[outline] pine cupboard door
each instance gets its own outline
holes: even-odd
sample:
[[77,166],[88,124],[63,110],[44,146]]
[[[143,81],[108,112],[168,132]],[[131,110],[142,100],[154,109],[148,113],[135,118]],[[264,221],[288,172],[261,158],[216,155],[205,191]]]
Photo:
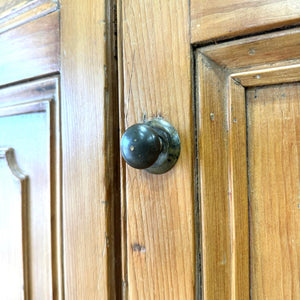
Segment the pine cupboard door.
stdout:
[[158,116],[172,123],[179,132],[182,149],[178,163],[169,173],[157,176],[129,167],[121,160],[122,265],[123,295],[125,299],[295,299],[300,298],[299,281],[299,257],[300,253],[299,220],[299,100],[300,63],[299,31],[300,9],[298,1],[248,1],[244,0],[212,1],[199,0],[183,1],[125,1],[118,1],[119,41],[120,126],[122,134],[130,125],[143,122]]
[[110,16],[114,4],[107,1],[2,0],[0,4],[0,299],[10,300],[29,299],[116,299],[120,293],[115,284],[115,273],[118,263],[118,257],[115,253],[114,230],[114,219],[118,220],[118,212],[114,216],[114,203],[118,201],[119,189],[111,187],[119,185],[118,174],[118,156],[112,151],[118,138],[118,132],[114,121],[117,110],[113,75],[115,71],[112,44],[113,28]]
[[300,30],[296,28],[238,40],[217,45],[203,47],[196,50],[196,83],[197,123],[199,142],[200,205],[201,211],[203,293],[204,299],[296,299],[300,297],[299,259],[300,255],[299,164],[299,121],[300,39]]

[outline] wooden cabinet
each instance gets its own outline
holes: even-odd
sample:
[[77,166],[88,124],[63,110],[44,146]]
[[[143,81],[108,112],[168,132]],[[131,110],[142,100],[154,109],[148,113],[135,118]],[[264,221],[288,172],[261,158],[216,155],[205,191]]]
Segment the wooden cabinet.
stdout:
[[[295,299],[300,297],[299,276],[300,247],[299,230],[299,143],[300,11],[298,1],[192,0],[165,1],[113,0],[109,1],[51,0],[4,0],[0,5],[0,299],[11,299]],[[128,167],[120,157],[119,139],[126,128],[135,123],[147,121],[155,117],[164,118],[177,129],[181,142],[181,155],[175,167],[164,175],[155,175]]]

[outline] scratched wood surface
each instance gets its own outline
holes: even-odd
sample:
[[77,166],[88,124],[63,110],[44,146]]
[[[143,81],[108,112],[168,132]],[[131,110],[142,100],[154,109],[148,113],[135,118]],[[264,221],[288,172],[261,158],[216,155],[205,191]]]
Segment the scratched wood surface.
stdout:
[[191,85],[191,56],[189,41],[189,14],[188,1],[128,1],[122,1],[121,20],[120,49],[120,70],[123,82],[123,97],[121,97],[121,131],[130,126],[145,119],[149,120],[155,116],[160,116],[170,122],[178,130],[181,141],[181,154],[177,165],[169,172],[163,175],[155,175],[123,165],[123,242],[123,281],[125,299],[194,299],[195,273],[195,257],[193,195],[193,127]]
[[191,0],[191,39],[192,43],[205,42],[213,40],[218,40],[238,36],[261,32],[289,25],[299,24],[300,20],[300,2],[297,0],[262,0],[258,1],[254,0]]
[[300,134],[300,84],[296,83],[258,88],[252,88],[247,91],[248,146],[250,219],[251,236],[251,281],[252,299],[298,299],[300,295],[300,276],[299,272],[300,266],[300,203],[299,198],[300,190],[299,186],[300,144],[299,138]]

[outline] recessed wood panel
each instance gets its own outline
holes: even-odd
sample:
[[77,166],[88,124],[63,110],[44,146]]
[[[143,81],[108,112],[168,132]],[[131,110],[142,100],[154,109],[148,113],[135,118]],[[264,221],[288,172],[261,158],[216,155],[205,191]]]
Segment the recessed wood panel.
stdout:
[[[5,148],[14,148],[16,164],[28,178],[28,191],[27,195],[28,199],[24,204],[26,209],[27,217],[26,221],[27,225],[22,228],[28,233],[22,244],[26,244],[28,264],[26,272],[27,286],[27,291],[29,299],[44,299],[61,298],[62,288],[60,206],[60,189],[59,144],[59,122],[58,83],[57,78],[53,78],[11,87],[4,89],[0,89],[0,147]],[[11,190],[4,189],[5,202],[11,197]],[[5,230],[10,231],[9,226]]]
[[[299,232],[298,211],[298,155],[297,148],[299,120],[299,84],[291,82],[299,82],[299,47],[298,38],[294,39],[298,34],[298,28],[264,36],[259,36],[201,48],[196,52],[197,62],[196,88],[197,125],[199,145],[199,192],[201,196],[200,217],[201,224],[198,228],[202,243],[201,248],[203,279],[203,288],[202,292],[204,299],[249,299],[251,291],[253,299],[282,299],[299,297],[299,242],[295,236],[295,232]],[[250,175],[250,210],[248,204],[248,171]],[[251,136],[251,144],[247,143],[246,122]],[[247,116],[246,107],[247,99],[253,102]],[[249,55],[249,45],[257,45],[256,51]],[[247,86],[263,86],[249,89],[246,96]],[[255,200],[251,205],[251,196],[254,191]],[[281,84],[276,87],[271,86],[265,87],[266,84]],[[262,102],[258,104],[258,95]]]
[[205,41],[223,39],[235,36],[245,35],[251,33],[260,32],[289,25],[299,24],[300,20],[300,2],[297,0],[251,0],[191,0],[191,39],[192,43],[207,42]]
[[251,287],[252,299],[298,299],[300,295],[300,213],[299,188],[300,171],[300,83],[249,89],[247,93],[247,117],[249,181],[249,191],[250,211]]
[[0,148],[0,204],[1,208],[0,213],[0,241],[0,294],[2,299],[28,299],[28,287],[27,283],[28,273],[28,252],[27,243],[28,239],[27,232],[28,228],[27,223],[27,208],[29,204],[27,196],[27,184],[26,177],[18,167],[15,160],[13,149]]
[[0,42],[1,46],[0,51],[0,86],[14,82],[35,77],[53,73],[59,71],[59,15],[57,11],[44,17],[28,23],[6,32],[0,34]]

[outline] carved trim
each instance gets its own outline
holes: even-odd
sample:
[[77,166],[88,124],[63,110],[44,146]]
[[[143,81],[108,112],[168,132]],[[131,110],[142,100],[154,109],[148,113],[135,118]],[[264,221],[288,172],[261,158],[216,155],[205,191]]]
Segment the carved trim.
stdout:
[[28,215],[27,211],[28,203],[28,178],[22,171],[19,167],[17,163],[15,158],[14,149],[10,148],[0,148],[0,158],[6,161],[8,168],[12,174],[19,183],[20,187],[21,213],[21,223],[22,247],[23,279],[23,295],[25,300],[29,299],[29,293],[28,276],[29,272],[28,268],[29,266],[28,262],[29,258],[28,243]]
[[53,99],[46,99],[44,100],[38,101],[25,104],[21,104],[13,106],[6,107],[0,108],[0,117],[15,116],[15,115],[26,114],[43,112],[47,111],[49,107],[49,102]]

